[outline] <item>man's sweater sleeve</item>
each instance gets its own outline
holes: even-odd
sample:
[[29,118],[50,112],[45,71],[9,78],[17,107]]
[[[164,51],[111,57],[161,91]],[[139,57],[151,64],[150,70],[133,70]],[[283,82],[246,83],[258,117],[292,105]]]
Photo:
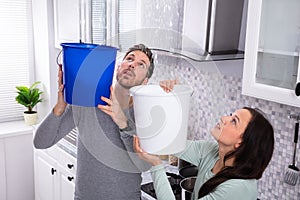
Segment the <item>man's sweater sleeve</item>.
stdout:
[[128,120],[128,126],[126,129],[128,130],[120,130],[120,135],[124,145],[132,161],[135,165],[140,171],[146,171],[150,169],[151,167],[152,166],[148,163],[140,159],[134,151],[133,146],[133,135],[137,134],[136,133],[136,129],[134,121],[133,120],[132,121],[128,111],[127,109],[127,113],[125,110],[125,115],[127,116]]
[[33,142],[35,148],[40,149],[45,149],[50,147],[57,143],[60,139],[67,135],[75,126],[73,118],[72,109],[73,108],[69,105],[65,108],[65,112],[60,116],[56,116],[52,110],[45,119],[40,124],[35,132],[35,134]]

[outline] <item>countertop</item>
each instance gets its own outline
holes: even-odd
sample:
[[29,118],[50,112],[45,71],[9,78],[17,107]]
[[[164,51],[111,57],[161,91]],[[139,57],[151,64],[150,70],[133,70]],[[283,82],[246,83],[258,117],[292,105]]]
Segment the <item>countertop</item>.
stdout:
[[7,122],[0,123],[0,138],[9,137],[11,137],[19,135],[33,133],[33,131],[35,128],[35,126],[31,126],[25,125],[24,121],[22,119],[21,121],[17,121]]
[[77,157],[77,150],[76,146],[69,142],[65,139],[64,138],[60,140],[56,145],[63,150],[75,158]]

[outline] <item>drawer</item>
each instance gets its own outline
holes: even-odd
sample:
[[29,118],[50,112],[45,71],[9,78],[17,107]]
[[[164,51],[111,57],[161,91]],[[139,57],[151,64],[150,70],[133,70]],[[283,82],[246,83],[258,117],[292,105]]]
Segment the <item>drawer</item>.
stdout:
[[46,152],[46,153],[58,162],[62,167],[66,168],[66,170],[70,172],[74,175],[75,175],[76,169],[76,158],[65,151],[61,149],[61,148],[56,145],[55,145],[52,147],[47,149]]

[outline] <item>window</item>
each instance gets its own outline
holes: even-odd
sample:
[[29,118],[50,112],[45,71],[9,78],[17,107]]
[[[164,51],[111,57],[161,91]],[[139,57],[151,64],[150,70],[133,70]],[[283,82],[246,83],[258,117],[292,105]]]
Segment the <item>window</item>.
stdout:
[[104,44],[119,47],[122,51],[123,49],[127,50],[131,46],[136,43],[136,39],[137,17],[137,0],[120,0],[116,1],[100,0],[92,0],[92,42],[98,44]]
[[33,38],[32,23],[31,4],[31,0],[0,0],[0,24],[1,28],[0,35],[0,88],[0,107],[1,113],[0,118],[0,122],[17,120],[22,119],[22,115],[25,108],[20,105],[15,102],[16,91],[15,86],[20,85],[30,85],[30,79],[33,73]]
[[105,44],[106,42],[106,27],[107,23],[106,16],[107,1],[105,0],[92,0],[92,39],[93,41],[92,42],[96,44]]
[[122,50],[126,50],[130,47],[136,43],[136,34],[137,24],[136,22],[137,18],[136,14],[137,8],[137,0],[119,0],[119,5],[118,14],[119,18],[118,23],[118,34],[119,48]]

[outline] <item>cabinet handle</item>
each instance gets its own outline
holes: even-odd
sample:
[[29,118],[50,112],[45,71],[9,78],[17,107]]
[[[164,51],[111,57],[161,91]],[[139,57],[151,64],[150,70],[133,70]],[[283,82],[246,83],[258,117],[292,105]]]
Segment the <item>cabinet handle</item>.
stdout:
[[300,83],[299,81],[296,85],[295,90],[295,92],[296,96],[300,96]]
[[67,164],[67,166],[70,170],[71,169],[75,166],[72,164]]
[[51,173],[53,176],[56,171],[56,169],[52,168],[51,169]]
[[67,177],[69,181],[71,181],[75,178],[73,177],[71,177],[69,176]]

